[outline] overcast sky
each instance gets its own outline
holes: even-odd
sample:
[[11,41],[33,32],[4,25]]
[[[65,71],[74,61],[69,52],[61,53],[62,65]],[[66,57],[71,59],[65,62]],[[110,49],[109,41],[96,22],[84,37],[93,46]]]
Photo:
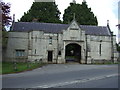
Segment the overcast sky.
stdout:
[[[95,15],[96,16],[97,16],[98,21],[98,25],[101,26],[106,26],[107,24],[107,20],[109,20],[110,27],[111,29],[114,33],[116,36],[118,33],[118,28],[116,26],[118,23],[118,3],[120,0],[86,0],[86,1],[88,5],[88,7],[90,7]],[[10,2],[11,4],[11,15],[15,14],[15,21],[17,22],[21,17],[24,13],[25,12],[27,12],[30,8],[32,4],[35,1],[33,0],[3,0],[1,1]],[[57,5],[58,5],[58,9],[60,10],[61,14],[61,18],[62,20],[62,16],[64,12],[64,8],[65,9],[70,5],[68,4],[74,0],[55,0]],[[83,0],[76,0],[76,3],[80,3],[81,4]]]

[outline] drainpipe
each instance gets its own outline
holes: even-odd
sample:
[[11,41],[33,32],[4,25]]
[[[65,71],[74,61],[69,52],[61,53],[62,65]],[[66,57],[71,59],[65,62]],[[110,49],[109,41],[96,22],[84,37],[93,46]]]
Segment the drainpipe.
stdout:
[[87,59],[88,53],[87,42],[87,34],[85,34],[86,46],[86,53],[85,60],[85,64],[87,64]]

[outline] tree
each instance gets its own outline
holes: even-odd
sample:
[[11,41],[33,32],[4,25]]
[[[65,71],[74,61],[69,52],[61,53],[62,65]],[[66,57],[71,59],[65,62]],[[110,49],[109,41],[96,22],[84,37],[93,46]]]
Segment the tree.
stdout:
[[7,37],[8,33],[5,28],[5,26],[7,26],[11,25],[12,17],[11,19],[10,12],[10,5],[11,7],[10,3],[8,3],[0,2],[2,15],[2,44],[3,52],[6,48],[7,44]]
[[74,14],[75,12],[75,17],[77,22],[82,25],[98,25],[98,23],[97,18],[91,10],[91,8],[88,8],[87,2],[83,1],[85,2],[82,2],[82,4],[70,3],[70,7],[69,5],[67,9],[66,8],[64,12],[65,12],[63,15],[63,23],[68,23],[72,21],[73,19]]
[[35,21],[39,22],[52,23],[61,23],[60,18],[60,14],[61,14],[57,7],[58,6],[54,3],[56,2],[34,2],[31,7],[27,12],[28,13],[23,13],[25,14],[21,17],[20,21],[23,22],[30,22]]
[[11,16],[10,15],[10,5],[11,7],[10,3],[7,3],[1,2],[2,10],[2,24],[3,30],[5,30],[4,27],[10,25],[10,24],[12,20]]

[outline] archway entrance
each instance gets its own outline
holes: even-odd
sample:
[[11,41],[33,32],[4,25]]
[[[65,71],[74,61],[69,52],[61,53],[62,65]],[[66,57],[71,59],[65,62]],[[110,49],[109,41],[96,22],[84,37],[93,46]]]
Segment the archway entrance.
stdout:
[[81,46],[77,44],[73,43],[66,45],[65,50],[65,57],[66,63],[69,62],[77,62],[81,63]]

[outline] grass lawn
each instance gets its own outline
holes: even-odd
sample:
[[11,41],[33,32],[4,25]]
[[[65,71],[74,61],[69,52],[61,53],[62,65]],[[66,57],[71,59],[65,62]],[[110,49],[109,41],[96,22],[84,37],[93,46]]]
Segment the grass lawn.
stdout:
[[[34,69],[42,66],[46,64],[40,63],[29,63],[29,67],[27,63],[16,63],[16,67],[18,67],[16,69],[14,68],[15,66],[12,62],[2,62],[2,71],[1,69],[0,74],[4,74],[15,73],[25,71]],[[1,65],[1,64],[0,63],[0,65]]]
[[2,63],[0,61],[0,74],[2,74]]

